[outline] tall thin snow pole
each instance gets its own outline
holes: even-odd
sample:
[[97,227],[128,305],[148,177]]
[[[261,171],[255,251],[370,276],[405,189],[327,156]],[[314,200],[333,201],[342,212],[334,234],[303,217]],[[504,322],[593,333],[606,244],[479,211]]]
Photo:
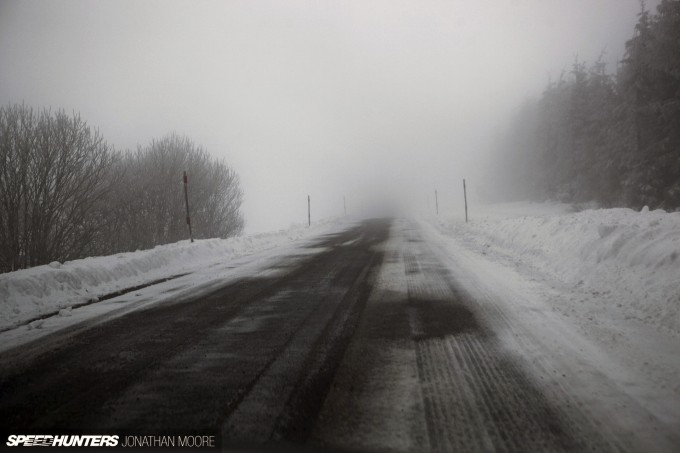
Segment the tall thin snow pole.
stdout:
[[348,215],[347,214],[346,203],[346,198],[347,197],[343,196],[343,200],[344,216]]
[[464,177],[463,179],[464,196],[465,206],[465,218],[466,224],[468,221],[468,209],[466,191],[466,185]]
[[190,240],[192,243],[194,242],[192,232],[190,216],[188,197],[188,178],[185,170],[183,174],[184,190],[185,199],[186,213],[186,222],[188,226]]
[[309,194],[308,197],[308,226],[311,226],[311,202]]
[[439,212],[438,209],[438,196],[436,188],[435,191],[435,195],[436,211],[437,216]]

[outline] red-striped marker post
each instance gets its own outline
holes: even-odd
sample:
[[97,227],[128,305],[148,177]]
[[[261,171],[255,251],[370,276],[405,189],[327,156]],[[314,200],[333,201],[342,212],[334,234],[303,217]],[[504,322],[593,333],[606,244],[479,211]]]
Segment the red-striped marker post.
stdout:
[[190,216],[188,197],[188,179],[186,171],[183,172],[184,193],[185,197],[186,215],[186,224],[187,222],[190,237],[190,241],[193,243],[194,242],[192,232]]

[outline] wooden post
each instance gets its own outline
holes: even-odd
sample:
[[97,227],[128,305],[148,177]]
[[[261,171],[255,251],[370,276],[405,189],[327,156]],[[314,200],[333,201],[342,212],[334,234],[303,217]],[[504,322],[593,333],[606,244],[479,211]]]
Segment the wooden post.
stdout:
[[437,216],[439,212],[438,209],[438,196],[436,188],[435,191],[435,195],[436,211]]
[[465,218],[466,224],[468,221],[468,208],[467,204],[466,187],[465,179],[463,179],[464,196],[465,206]]
[[308,197],[308,226],[311,226],[311,202],[309,194]]
[[188,196],[188,179],[186,171],[183,172],[184,193],[185,197],[186,215],[186,222],[188,226],[190,240],[192,243],[194,242],[192,232],[189,207]]

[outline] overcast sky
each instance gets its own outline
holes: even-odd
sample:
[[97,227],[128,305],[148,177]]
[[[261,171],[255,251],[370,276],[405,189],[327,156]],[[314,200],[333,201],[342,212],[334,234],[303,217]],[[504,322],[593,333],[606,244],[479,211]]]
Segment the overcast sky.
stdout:
[[[441,210],[453,210],[459,205],[461,178],[466,177],[476,192],[486,151],[502,124],[522,101],[541,92],[549,79],[568,69],[576,56],[591,62],[603,52],[613,71],[633,30],[640,7],[637,0],[556,0],[336,1],[122,1],[0,0],[0,104],[19,103],[78,112],[118,149],[134,148],[173,131],[187,136],[217,156],[223,157],[239,173],[245,196],[243,209],[249,233],[306,222],[306,196],[312,196],[313,218],[342,214],[343,195],[351,213],[384,194],[406,194],[423,206],[433,202],[433,189],[439,189]],[[657,0],[646,2],[654,10]]]

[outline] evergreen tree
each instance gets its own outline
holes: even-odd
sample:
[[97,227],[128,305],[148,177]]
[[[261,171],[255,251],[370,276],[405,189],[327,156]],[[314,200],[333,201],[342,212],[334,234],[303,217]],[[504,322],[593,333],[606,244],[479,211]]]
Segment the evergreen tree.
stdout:
[[616,77],[608,74],[602,57],[590,67],[578,60],[573,64],[571,72],[554,83],[549,83],[540,100],[524,111],[515,123],[507,152],[517,160],[513,167],[507,165],[509,158],[503,160],[505,169],[522,168],[534,172],[530,178],[522,171],[514,181],[516,188],[510,194],[527,193],[533,199],[548,198],[568,202],[584,202],[593,200],[605,206],[622,205],[640,209],[643,205],[672,209],[680,209],[680,0],[662,0],[655,16],[642,7],[633,37],[626,43],[626,52]]

